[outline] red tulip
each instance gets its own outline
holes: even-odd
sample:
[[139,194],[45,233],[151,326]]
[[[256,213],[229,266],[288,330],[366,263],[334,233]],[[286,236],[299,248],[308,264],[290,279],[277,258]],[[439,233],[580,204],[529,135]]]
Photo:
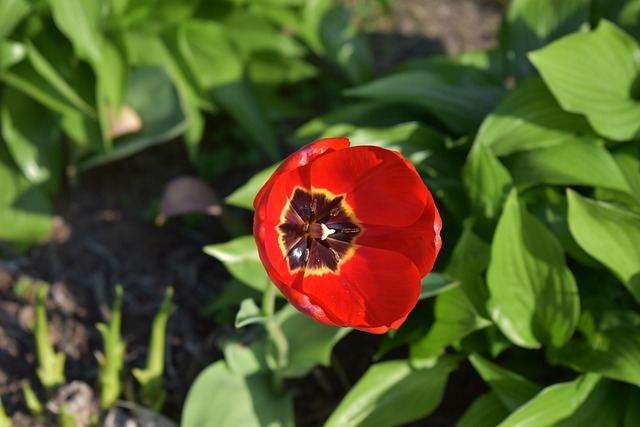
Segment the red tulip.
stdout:
[[432,268],[441,245],[441,219],[431,195],[413,166],[397,152],[373,146],[350,147],[348,138],[330,138],[319,140],[301,149],[284,160],[254,199],[255,215],[253,229],[260,257],[270,278],[290,303],[302,312],[322,323],[343,327],[351,327],[373,333],[384,333],[401,325],[417,302],[421,288],[421,280]]

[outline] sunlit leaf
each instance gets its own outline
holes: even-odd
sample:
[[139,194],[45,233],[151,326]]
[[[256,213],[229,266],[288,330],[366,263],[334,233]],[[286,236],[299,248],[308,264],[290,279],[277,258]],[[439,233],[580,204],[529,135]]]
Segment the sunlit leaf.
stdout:
[[182,415],[181,425],[187,427],[205,426],[209,425],[223,427],[258,427],[267,425],[289,427],[294,425],[294,419],[292,398],[288,394],[276,395],[271,387],[270,377],[268,373],[257,373],[247,376],[231,372],[224,361],[218,361],[201,372],[190,389],[186,399]]
[[0,39],[6,38],[20,22],[23,19],[28,15],[33,5],[27,0],[5,0],[0,3]]
[[538,348],[544,344],[560,346],[567,342],[576,328],[579,314],[579,299],[577,285],[572,273],[566,266],[562,248],[556,237],[523,207],[516,192],[512,190],[507,200],[496,230],[492,246],[491,257],[487,275],[487,282],[490,293],[489,308],[491,316],[498,327],[514,344],[528,348]]
[[469,358],[471,363],[482,378],[489,386],[501,402],[509,411],[513,411],[521,406],[538,393],[542,388],[533,382],[520,375],[510,371],[483,358],[476,354],[472,354]]
[[637,135],[640,128],[640,103],[635,100],[634,86],[637,75],[638,44],[635,40],[611,23],[603,20],[594,31],[587,33],[578,33],[567,36],[539,50],[529,54],[530,59],[538,69],[553,94],[566,111],[584,114],[594,129],[601,135],[613,140],[628,140]]
[[569,212],[569,225],[571,232],[578,243],[585,251],[613,271],[627,287],[636,300],[640,302],[640,244],[640,215],[613,205],[584,198],[572,190],[568,190]]
[[255,239],[251,236],[244,236],[225,243],[209,245],[204,248],[205,252],[221,261],[232,275],[237,279],[256,290],[263,291],[266,286],[271,286],[270,281],[262,264],[258,255]]
[[414,369],[407,360],[397,360],[378,363],[371,366],[363,376],[351,389],[327,421],[325,427],[350,426],[358,426],[362,427],[373,426],[381,427],[402,425],[423,418],[435,410],[441,401],[449,372],[455,367],[455,360],[446,357],[438,360],[434,366],[427,368]]
[[251,177],[247,183],[237,189],[231,194],[225,198],[225,202],[231,205],[251,210],[253,210],[253,202],[258,192],[277,168],[278,164],[274,164]]
[[494,392],[488,392],[478,397],[467,409],[455,426],[458,427],[494,427],[500,423],[505,418],[509,415],[509,411],[503,405]]

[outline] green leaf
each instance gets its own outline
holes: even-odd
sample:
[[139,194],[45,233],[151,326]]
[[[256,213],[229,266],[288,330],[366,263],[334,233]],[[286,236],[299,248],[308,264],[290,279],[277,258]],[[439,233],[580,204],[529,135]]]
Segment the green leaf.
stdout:
[[435,319],[428,333],[421,339],[414,341],[409,349],[412,362],[424,361],[443,353],[446,347],[460,340],[472,332],[489,326],[492,322],[478,315],[473,305],[462,289],[458,287],[437,297],[435,304]]
[[42,188],[31,183],[17,170],[2,145],[0,145],[0,181],[2,185],[2,191],[0,191],[0,240],[21,243],[31,244],[42,241],[48,237],[52,229],[52,208],[49,200]]
[[215,87],[210,93],[215,102],[227,111],[241,126],[251,139],[251,141],[267,155],[271,161],[277,161],[280,157],[274,129],[267,116],[256,93],[252,83],[245,77],[240,80]]
[[526,188],[540,184],[561,185],[567,186],[574,185],[601,187],[628,193],[630,189],[623,175],[611,154],[602,145],[599,141],[575,137],[567,138],[559,144],[549,147],[524,151],[514,154],[504,161],[511,173],[515,184],[520,188]]
[[593,374],[588,374],[568,383],[555,384],[546,388],[526,404],[521,407],[500,424],[499,427],[546,426],[578,427],[587,425],[600,426],[617,426],[624,425],[624,418],[630,408],[637,407],[637,401],[630,400],[632,396],[637,398],[638,394],[628,386],[602,379]]
[[62,173],[62,144],[58,116],[22,93],[8,87],[4,92],[3,102],[0,106],[0,115],[2,123],[2,135],[13,158],[24,175],[32,184],[49,183],[52,193],[57,189]]
[[231,194],[225,198],[225,203],[235,206],[251,210],[253,210],[253,202],[257,194],[273,173],[279,164],[275,164],[257,173],[249,179],[249,181],[237,189]]
[[50,3],[53,16],[57,26],[71,41],[78,56],[89,61],[98,61],[102,55],[101,51],[104,39],[101,31],[102,23],[102,9],[103,5],[100,0],[51,0]]
[[595,135],[588,122],[583,116],[566,112],[560,106],[544,83],[539,77],[528,79],[508,94],[483,122],[476,138],[476,143],[488,146],[496,156],[504,156],[518,152],[555,146],[565,141],[573,141],[578,137],[591,138]]
[[224,26],[214,21],[195,20],[191,19],[178,27],[178,46],[181,54],[196,81],[202,89],[207,90],[223,85],[232,83],[241,79],[243,73],[241,61],[226,35]]
[[614,140],[628,140],[637,135],[640,128],[640,104],[635,100],[634,83],[638,74],[637,58],[639,54],[637,42],[623,31],[607,21],[601,21],[596,30],[588,33],[578,33],[567,36],[539,50],[528,54],[531,60],[539,70],[543,78],[562,107],[568,111],[584,114],[596,132],[607,138]]
[[577,31],[589,22],[591,0],[564,0],[560,3],[553,0],[513,0],[509,4],[500,33],[500,46],[506,50],[512,72],[518,80],[535,73],[526,56],[530,51],[543,47],[553,40],[563,35]]
[[218,361],[201,372],[190,389],[186,399],[183,411],[181,425],[187,427],[208,426],[231,427],[290,426],[294,426],[294,418],[292,398],[288,394],[277,396],[270,387],[270,378],[268,373],[258,373],[246,376],[231,373],[224,361]]
[[454,427],[494,427],[509,415],[509,411],[504,406],[494,392],[488,392],[478,397],[465,412]]
[[0,77],[4,71],[12,66],[17,63],[23,60],[26,56],[26,49],[24,44],[17,42],[9,40],[0,40]]
[[575,279],[565,263],[563,250],[556,237],[523,207],[516,193],[513,189],[507,200],[495,233],[491,253],[491,258],[487,275],[488,288],[491,296],[488,305],[491,316],[498,327],[514,344],[528,348],[538,348],[545,343],[554,346],[561,346],[567,342],[576,328],[580,309],[578,291]]
[[636,0],[593,0],[592,13],[592,22],[596,22],[603,18],[614,22],[638,40],[640,37],[640,1]]
[[584,198],[573,191],[568,189],[567,194],[569,205],[569,227],[578,244],[589,254],[613,271],[617,276],[627,287],[636,300],[640,303],[640,238],[640,215],[612,205]]
[[205,252],[221,261],[229,271],[231,275],[245,284],[259,291],[264,291],[266,286],[272,286],[258,255],[256,244],[252,235],[240,237],[225,243],[209,245],[204,248]]
[[460,282],[446,277],[443,274],[435,272],[431,272],[421,280],[421,291],[419,299],[430,298],[453,289],[460,285]]
[[461,281],[461,287],[478,314],[482,317],[489,318],[486,306],[489,296],[483,274],[489,264],[490,254],[490,245],[481,239],[473,232],[472,228],[474,223],[468,220],[463,223],[463,232],[456,244],[445,272],[447,276],[452,277]]
[[28,15],[32,7],[31,3],[27,0],[5,0],[0,3],[0,39],[3,39],[10,35],[15,27]]
[[429,368],[414,369],[407,360],[397,360],[378,363],[371,366],[363,376],[348,393],[327,421],[324,427],[353,426],[365,427],[370,426],[382,427],[387,426],[396,426],[420,419],[432,413],[439,405],[443,395],[449,373],[455,366],[455,361],[451,358],[440,358],[435,365]]
[[262,314],[260,309],[252,298],[246,298],[241,302],[240,307],[237,313],[235,323],[235,328],[241,328],[247,325],[257,323],[263,323],[266,319]]
[[131,155],[146,148],[169,140],[176,137],[183,132],[186,126],[186,119],[178,92],[164,69],[159,67],[148,67],[138,69],[131,73],[125,98],[125,104],[131,108],[140,118],[142,127],[139,131],[117,139],[113,151],[109,152],[101,152],[81,161],[78,165],[79,170],[86,169]]
[[392,74],[375,80],[367,84],[347,91],[346,95],[362,97],[385,101],[409,103],[421,106],[435,116],[451,129],[460,133],[468,133],[476,130],[485,116],[496,106],[504,94],[506,90],[494,82],[492,77],[478,69],[451,64],[444,66],[433,65],[433,69],[415,70]]
[[575,336],[565,347],[550,350],[550,359],[582,372],[593,372],[617,380],[640,386],[640,326],[623,324],[615,327],[603,328],[586,336]]
[[288,303],[276,315],[276,320],[288,343],[288,366],[279,373],[286,378],[299,378],[305,376],[317,365],[330,366],[332,348],[337,342],[350,332],[351,328],[340,328],[319,323],[301,313]]
[[268,368],[265,361],[265,342],[262,340],[253,341],[249,346],[242,342],[237,342],[244,337],[239,337],[238,341],[234,340],[223,344],[224,359],[227,365],[228,370],[233,374],[246,376],[261,372],[267,372]]
[[512,412],[521,406],[537,394],[542,388],[533,382],[522,376],[492,363],[476,354],[468,356],[471,363],[482,378],[489,386],[498,398],[505,408]]
[[474,218],[477,224],[475,229],[483,230],[486,237],[490,236],[502,207],[512,185],[512,178],[504,166],[486,146],[477,143],[472,149],[462,171],[462,177],[469,197]]

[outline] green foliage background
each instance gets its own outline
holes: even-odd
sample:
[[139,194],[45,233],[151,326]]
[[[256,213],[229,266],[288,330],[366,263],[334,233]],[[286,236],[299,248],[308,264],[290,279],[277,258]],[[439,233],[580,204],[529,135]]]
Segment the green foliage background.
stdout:
[[[410,60],[381,77],[373,77],[370,54],[342,7],[325,0],[195,1],[43,1],[9,0],[0,4],[0,114],[3,120],[0,147],[0,240],[29,244],[46,237],[51,223],[50,199],[59,189],[65,170],[82,170],[181,135],[191,156],[196,159],[206,114],[231,116],[247,146],[275,163],[283,154],[278,142],[282,120],[309,119],[288,138],[293,148],[325,136],[347,135],[354,145],[371,144],[398,150],[413,162],[435,197],[443,219],[444,246],[433,272],[423,280],[423,300],[400,329],[386,336],[371,367],[326,420],[326,425],[392,426],[425,418],[439,406],[451,372],[468,362],[489,387],[461,416],[458,426],[640,425],[640,74],[640,0],[511,0],[501,25],[498,47],[492,50]],[[234,278],[211,309],[221,317],[225,308],[239,306],[235,330],[223,342],[224,359],[207,368],[194,383],[183,410],[183,425],[294,425],[293,402],[283,380],[304,377],[317,365],[331,365],[331,349],[348,331],[317,324],[274,298],[251,237],[245,236],[204,249],[225,264]],[[126,104],[142,119],[141,131],[117,137],[112,134],[108,116]],[[229,204],[250,209],[253,198],[271,170],[258,174],[225,200]],[[318,101],[322,114],[300,114],[301,92]],[[385,360],[384,355],[400,345],[409,349],[407,359]],[[283,88],[297,89],[297,96],[284,96]]]

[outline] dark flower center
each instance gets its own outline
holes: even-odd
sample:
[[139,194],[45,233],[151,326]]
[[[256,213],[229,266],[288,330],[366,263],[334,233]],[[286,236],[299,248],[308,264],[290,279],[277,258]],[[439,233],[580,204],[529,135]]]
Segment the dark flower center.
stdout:
[[341,263],[351,256],[355,248],[355,239],[362,229],[358,224],[352,209],[344,200],[344,195],[336,196],[325,190],[314,190],[310,192],[299,187],[296,187],[282,212],[280,224],[278,228],[280,245],[287,258],[290,270],[294,271],[301,268],[306,268],[305,272],[309,274],[324,274],[328,271],[337,272]]

